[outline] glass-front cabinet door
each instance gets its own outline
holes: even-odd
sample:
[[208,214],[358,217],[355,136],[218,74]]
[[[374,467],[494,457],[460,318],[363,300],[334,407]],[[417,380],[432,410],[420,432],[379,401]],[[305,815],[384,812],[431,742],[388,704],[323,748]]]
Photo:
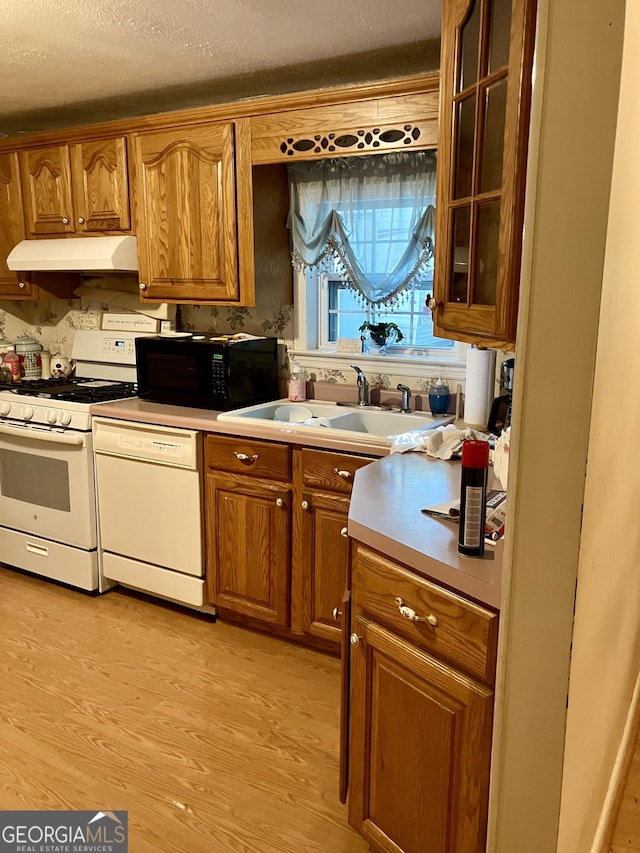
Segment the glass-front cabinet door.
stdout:
[[436,335],[488,346],[511,346],[515,340],[524,195],[524,180],[528,127],[535,12],[535,0],[451,0],[444,4],[441,58],[441,117],[438,174],[436,245],[433,309]]

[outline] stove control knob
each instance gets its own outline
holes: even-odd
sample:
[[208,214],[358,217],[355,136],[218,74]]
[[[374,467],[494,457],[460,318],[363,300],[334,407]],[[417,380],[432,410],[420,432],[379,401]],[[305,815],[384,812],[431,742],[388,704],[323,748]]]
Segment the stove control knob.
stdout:
[[64,426],[66,426],[70,424],[71,420],[71,414],[68,412],[62,412],[59,416],[59,422]]
[[57,412],[54,410],[50,410],[46,412],[46,418],[47,422],[51,424],[55,424],[57,420]]
[[34,411],[33,407],[29,406],[25,406],[22,410],[22,416],[25,420],[29,420],[33,417],[34,413]]
[[8,403],[2,403],[0,406],[0,416],[4,417],[8,415],[10,415],[9,414],[11,410],[11,405]]

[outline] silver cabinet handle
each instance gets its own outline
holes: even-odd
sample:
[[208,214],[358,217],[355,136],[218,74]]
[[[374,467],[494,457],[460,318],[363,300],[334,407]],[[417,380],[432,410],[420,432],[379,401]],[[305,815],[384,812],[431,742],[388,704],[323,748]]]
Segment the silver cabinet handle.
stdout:
[[306,511],[307,510],[309,509],[309,503],[307,500],[303,500],[301,503],[301,508]]
[[85,221],[84,217],[80,217],[82,216],[78,217],[78,224],[82,224],[81,225],[85,223]]
[[24,282],[20,282],[19,281],[18,286],[20,289],[24,289],[26,287],[26,283]]
[[342,469],[334,468],[333,471],[336,475],[343,479],[347,480],[352,478],[352,472]]
[[413,609],[405,605],[403,598],[399,597],[395,597],[394,600],[398,606],[400,614],[404,617],[413,622],[427,622],[434,627],[438,626],[439,622],[437,618],[432,613],[425,617],[419,617]]
[[258,458],[259,458],[257,454],[250,456],[245,453],[241,452],[235,452],[234,450],[233,454],[239,461],[247,465],[253,465]]
[[348,538],[348,531],[347,527],[343,527],[340,531],[340,535],[345,538]]
[[62,222],[64,225],[68,225],[70,220],[69,219],[68,217],[64,217],[62,218]]
[[332,611],[332,616],[335,621],[339,620],[342,614],[342,610],[341,612],[338,607],[334,607]]
[[280,508],[281,508],[284,506],[284,502],[282,498],[278,497],[275,502],[277,507]]
[[356,647],[360,646],[361,638],[356,634],[354,633],[350,635],[350,642],[351,646]]
[[142,291],[146,291],[147,289],[147,284],[145,283],[139,283],[139,290]]

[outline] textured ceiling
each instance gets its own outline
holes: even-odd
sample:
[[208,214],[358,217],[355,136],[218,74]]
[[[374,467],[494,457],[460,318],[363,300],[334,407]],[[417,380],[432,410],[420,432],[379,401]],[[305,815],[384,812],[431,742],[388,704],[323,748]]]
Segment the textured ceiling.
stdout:
[[348,82],[429,70],[437,66],[437,45],[441,23],[441,0],[205,0],[7,0],[2,0],[3,23],[0,32],[0,133],[9,134],[160,109],[210,102],[234,95],[247,96]]

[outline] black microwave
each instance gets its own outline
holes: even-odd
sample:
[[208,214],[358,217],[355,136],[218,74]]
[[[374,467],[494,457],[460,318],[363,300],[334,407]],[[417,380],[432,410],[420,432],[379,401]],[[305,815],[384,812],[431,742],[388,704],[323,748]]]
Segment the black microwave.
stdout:
[[138,395],[141,399],[160,403],[218,410],[226,410],[279,399],[278,362],[278,338],[237,338],[233,336],[189,335],[177,335],[142,336],[135,339]]

